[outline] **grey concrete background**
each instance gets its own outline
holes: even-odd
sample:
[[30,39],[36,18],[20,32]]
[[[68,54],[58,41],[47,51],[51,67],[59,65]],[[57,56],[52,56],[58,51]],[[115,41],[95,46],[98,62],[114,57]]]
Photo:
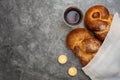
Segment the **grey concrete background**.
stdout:
[[[119,9],[120,1],[120,0],[0,0],[0,80],[91,80],[82,72],[81,67],[81,65],[79,61],[70,50],[66,47],[65,41],[66,35],[74,28],[69,28],[68,26],[64,24],[63,19],[63,11],[68,7],[73,5],[76,6],[82,10],[83,14],[84,15],[87,9],[91,6],[97,4],[101,4],[105,6],[109,9],[110,13],[114,14],[116,12],[120,13],[120,7]],[[64,54],[68,56],[68,61],[65,65],[61,65],[57,62],[57,58],[60,54]],[[73,77],[68,76],[67,71],[67,69],[72,66],[74,66],[78,69],[78,73],[77,76]],[[83,27],[84,26],[83,21],[84,23],[83,19],[82,22],[79,26],[79,27]]]

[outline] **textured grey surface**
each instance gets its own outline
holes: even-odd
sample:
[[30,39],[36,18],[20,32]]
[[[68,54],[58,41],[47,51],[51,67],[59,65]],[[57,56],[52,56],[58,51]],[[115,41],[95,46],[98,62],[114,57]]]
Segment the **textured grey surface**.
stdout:
[[[81,65],[79,61],[67,47],[66,48],[65,39],[66,35],[74,28],[70,28],[64,24],[63,19],[63,12],[67,7],[72,5],[77,6],[82,10],[83,14],[84,15],[87,9],[91,6],[96,4],[100,4],[104,5],[108,8],[110,12],[114,14],[116,11],[120,14],[120,7],[119,9],[120,1],[120,0],[0,0],[0,80],[91,80],[86,76],[85,76],[81,69]],[[68,61],[65,65],[61,65],[57,62],[57,58],[60,54],[64,54],[68,56]],[[78,69],[78,73],[77,76],[73,77],[68,76],[67,71],[67,69],[72,66],[74,66]],[[82,22],[79,26],[79,27],[83,27],[84,25],[83,19]]]

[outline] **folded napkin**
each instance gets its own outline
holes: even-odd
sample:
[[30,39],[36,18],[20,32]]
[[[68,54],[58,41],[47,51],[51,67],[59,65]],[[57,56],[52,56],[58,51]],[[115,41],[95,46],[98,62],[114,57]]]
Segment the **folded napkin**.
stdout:
[[82,69],[85,73],[87,75],[93,80],[120,80],[120,19],[118,13],[115,13],[113,19],[110,29],[110,30],[105,39],[102,45],[99,50],[95,56],[89,63],[89,64],[82,68]]

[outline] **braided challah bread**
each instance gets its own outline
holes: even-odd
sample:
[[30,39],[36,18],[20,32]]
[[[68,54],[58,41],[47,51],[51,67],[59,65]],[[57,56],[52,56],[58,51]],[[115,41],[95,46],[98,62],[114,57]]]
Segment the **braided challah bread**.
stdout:
[[94,32],[95,35],[99,40],[104,41],[105,38],[108,32],[109,31],[113,16],[110,14],[109,13],[108,9],[105,7],[101,5],[97,5],[93,6],[87,10],[87,11],[85,15],[85,23],[87,28]]
[[81,64],[84,66],[88,64],[89,62],[94,56],[98,50],[101,45],[101,42],[98,40],[92,37],[92,36],[86,29],[82,28],[78,28],[73,30],[67,35],[66,41],[67,45],[80,59]]

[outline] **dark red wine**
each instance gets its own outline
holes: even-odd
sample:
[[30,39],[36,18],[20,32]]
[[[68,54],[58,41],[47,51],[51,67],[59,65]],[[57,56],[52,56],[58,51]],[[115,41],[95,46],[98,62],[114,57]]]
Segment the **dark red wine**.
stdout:
[[80,23],[82,18],[82,14],[80,10],[79,9],[70,7],[71,8],[68,8],[65,12],[64,17],[66,22],[71,25],[76,25]]

